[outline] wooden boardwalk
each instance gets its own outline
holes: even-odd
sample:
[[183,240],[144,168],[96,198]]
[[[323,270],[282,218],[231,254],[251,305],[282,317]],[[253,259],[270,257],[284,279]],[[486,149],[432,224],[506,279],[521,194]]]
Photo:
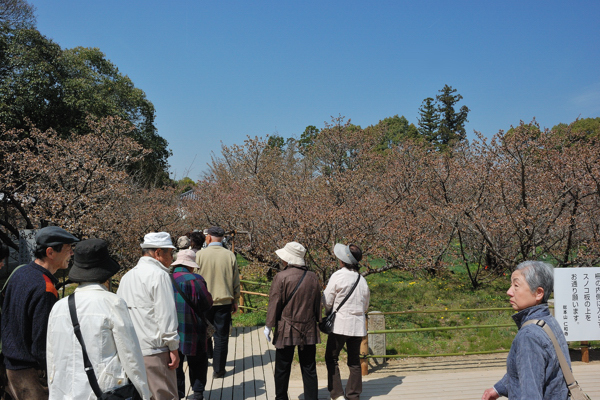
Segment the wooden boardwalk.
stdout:
[[[452,367],[429,371],[404,370],[397,368],[380,368],[363,379],[363,390],[361,400],[375,399],[388,400],[400,398],[404,400],[427,398],[454,400],[480,399],[483,391],[501,378],[505,371],[499,362],[491,367],[475,367],[454,372]],[[262,327],[251,328],[232,328],[229,344],[229,351],[225,377],[221,379],[212,379],[212,368],[209,364],[207,388],[204,395],[206,400],[275,400],[273,371],[275,359],[275,348],[265,340]],[[600,362],[596,361],[589,364],[574,363],[574,376],[591,398],[600,398]],[[289,396],[291,400],[304,399],[302,382],[300,378],[290,381]],[[329,400],[326,376],[321,370],[319,376],[319,400]],[[343,378],[347,370],[346,365],[340,365]]]
[[[205,400],[240,400],[245,399],[268,400],[275,399],[275,392],[273,371],[275,359],[275,348],[267,342],[262,331],[264,327],[241,328],[231,328],[225,378],[219,379],[212,379],[212,366],[209,359],[208,378],[204,396]],[[186,366],[186,388],[191,395]]]

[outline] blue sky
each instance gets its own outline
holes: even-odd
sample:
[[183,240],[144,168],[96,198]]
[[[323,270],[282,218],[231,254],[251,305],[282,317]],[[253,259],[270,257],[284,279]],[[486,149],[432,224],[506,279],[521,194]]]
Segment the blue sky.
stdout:
[[199,179],[213,153],[219,156],[222,144],[239,144],[248,136],[275,135],[299,137],[308,124],[322,128],[325,122],[340,114],[364,127],[397,113],[417,125],[418,110],[425,97],[434,97],[445,84],[455,87],[464,98],[459,104],[469,106],[468,138],[474,138],[474,129],[488,136],[535,117],[543,127],[600,115],[600,1],[371,1],[205,1],[109,0],[93,1],[70,0],[30,0],[37,9],[38,30],[65,48],[80,46],[99,48],[155,104],[158,133],[167,139],[174,156],[170,158],[172,177]]

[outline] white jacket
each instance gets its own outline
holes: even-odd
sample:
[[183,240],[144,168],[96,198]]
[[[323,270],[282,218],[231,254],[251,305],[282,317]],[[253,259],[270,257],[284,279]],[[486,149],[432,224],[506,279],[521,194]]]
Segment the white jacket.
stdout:
[[179,346],[178,323],[176,307],[174,297],[174,289],[167,269],[158,261],[151,257],[140,257],[138,264],[121,278],[117,294],[127,303],[136,333],[144,356],[177,350]]
[[[95,283],[86,283],[79,286],[75,291],[77,315],[86,349],[100,387],[104,391],[128,384],[128,377],[145,400],[151,398],[142,353],[125,302],[102,285]],[[74,332],[66,297],[54,304],[49,317],[47,340],[47,361],[49,392],[49,399],[96,399],[85,373],[81,346]]]
[[[359,282],[353,293],[336,314],[333,330],[333,333],[348,336],[363,337],[367,335],[365,315],[369,307],[370,295],[369,287],[364,277],[361,277]],[[358,277],[358,273],[343,267],[334,273],[330,278],[327,286],[323,293],[322,301],[325,308],[326,313],[337,309],[338,305],[343,301],[352,288]]]

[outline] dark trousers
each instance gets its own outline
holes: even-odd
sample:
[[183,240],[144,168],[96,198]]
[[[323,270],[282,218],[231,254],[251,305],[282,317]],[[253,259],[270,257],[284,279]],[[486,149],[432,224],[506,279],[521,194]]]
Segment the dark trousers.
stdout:
[[183,364],[184,356],[187,360],[188,366],[188,374],[191,387],[194,393],[204,393],[205,387],[207,381],[208,359],[206,352],[193,356],[187,355],[183,355],[183,353],[179,352],[180,358],[180,363],[177,369],[177,375],[178,391],[180,398],[185,397],[185,375],[183,369]]
[[344,391],[341,380],[338,362],[340,353],[345,344],[347,348],[347,364],[349,368],[349,377],[346,385],[345,396],[348,400],[358,400],[362,391],[362,378],[360,362],[360,345],[363,337],[358,337],[339,335],[332,333],[328,336],[326,348],[325,357],[328,375],[328,388],[332,400],[344,395]]
[[[318,385],[315,356],[316,354],[316,345],[305,345],[303,346],[298,346],[298,353],[304,388],[304,400],[317,400],[318,396]],[[286,346],[282,349],[276,349],[275,371],[274,375],[276,395],[276,400],[288,400],[288,389],[292,363],[294,355],[295,346]]]
[[206,314],[207,319],[213,324],[216,330],[212,340],[208,340],[208,345],[212,348],[214,340],[214,348],[212,352],[213,356],[213,360],[212,364],[214,373],[221,373],[225,372],[225,368],[228,351],[228,344],[230,329],[232,304],[222,305],[213,306]]

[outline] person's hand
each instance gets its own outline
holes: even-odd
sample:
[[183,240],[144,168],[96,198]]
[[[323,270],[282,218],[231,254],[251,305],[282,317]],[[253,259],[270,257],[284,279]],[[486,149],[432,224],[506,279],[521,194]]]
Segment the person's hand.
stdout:
[[494,388],[493,387],[484,391],[484,393],[481,399],[482,400],[495,400],[499,398],[500,396]]
[[232,313],[236,313],[238,309],[238,304],[235,302],[233,302],[232,305]]
[[171,362],[169,363],[168,364],[168,368],[171,370],[176,369],[179,365],[180,360],[179,357],[179,352],[177,348],[176,350],[174,350],[170,351],[170,358]]
[[272,341],[271,340],[270,336],[271,330],[271,328],[270,328],[266,326],[265,326],[264,330],[264,334],[268,342]]

